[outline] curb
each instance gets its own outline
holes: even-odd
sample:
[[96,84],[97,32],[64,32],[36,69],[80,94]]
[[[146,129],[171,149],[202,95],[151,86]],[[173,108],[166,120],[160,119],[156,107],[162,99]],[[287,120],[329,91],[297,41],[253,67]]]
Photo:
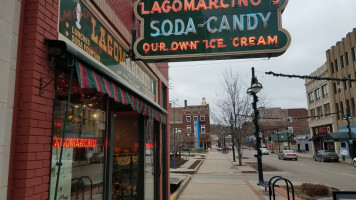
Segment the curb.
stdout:
[[187,177],[175,192],[170,196],[170,200],[176,200],[186,187],[190,181],[191,179],[191,175],[187,175]]

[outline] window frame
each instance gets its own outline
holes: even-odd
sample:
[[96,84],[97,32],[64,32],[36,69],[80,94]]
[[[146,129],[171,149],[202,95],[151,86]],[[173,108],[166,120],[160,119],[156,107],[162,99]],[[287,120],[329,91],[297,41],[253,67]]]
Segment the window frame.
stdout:
[[345,59],[346,63],[345,63],[347,67],[350,63],[349,56],[348,52],[345,52]]
[[316,100],[320,100],[321,98],[321,92],[320,88],[318,88],[315,90]]
[[[186,116],[186,122],[191,122],[191,116],[192,115],[188,114]],[[189,119],[189,120],[188,121],[188,119]]]
[[205,114],[201,114],[200,117],[200,121],[205,121]]
[[309,101],[311,103],[315,101],[314,96],[314,91],[308,93]]
[[345,67],[344,56],[345,55],[341,55],[340,58],[341,63],[341,67],[344,68]]
[[193,120],[194,122],[198,121],[198,115],[196,114],[193,115]]
[[329,91],[328,84],[324,84],[324,86],[323,84],[321,88],[322,90],[322,95],[324,98],[328,96],[329,95]]
[[201,125],[201,133],[205,133],[206,131],[205,132],[206,128],[205,125]]

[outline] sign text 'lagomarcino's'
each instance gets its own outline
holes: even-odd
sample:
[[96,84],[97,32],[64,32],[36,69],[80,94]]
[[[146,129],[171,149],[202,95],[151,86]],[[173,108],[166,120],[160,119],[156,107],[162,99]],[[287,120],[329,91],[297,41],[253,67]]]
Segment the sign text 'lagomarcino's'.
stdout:
[[155,61],[176,61],[193,60],[216,59],[236,58],[269,57],[278,56],[284,53],[290,45],[290,36],[288,32],[282,28],[281,21],[281,15],[289,0],[158,0],[154,1],[144,0],[138,0],[135,5],[135,13],[141,22],[141,34],[134,47],[136,57],[143,59]]

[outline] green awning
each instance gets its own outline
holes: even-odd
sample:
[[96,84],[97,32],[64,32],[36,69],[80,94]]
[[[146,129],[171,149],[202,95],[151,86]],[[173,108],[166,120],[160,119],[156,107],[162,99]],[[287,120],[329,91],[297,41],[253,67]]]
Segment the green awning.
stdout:
[[95,88],[98,92],[106,94],[117,102],[126,105],[130,105],[133,110],[137,111],[137,113],[144,115],[166,124],[166,115],[153,107],[136,96],[127,91],[122,87],[105,77],[99,74],[94,70],[90,68],[79,62],[76,66],[77,73],[79,82],[81,88]]

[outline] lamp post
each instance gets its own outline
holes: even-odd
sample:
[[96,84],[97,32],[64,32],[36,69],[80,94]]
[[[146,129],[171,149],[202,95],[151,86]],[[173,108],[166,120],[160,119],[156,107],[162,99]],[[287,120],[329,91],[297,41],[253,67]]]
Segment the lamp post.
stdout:
[[260,147],[261,149],[261,138],[259,134],[260,128],[258,123],[259,113],[257,106],[258,98],[256,94],[262,89],[262,85],[260,84],[255,76],[254,72],[254,68],[252,66],[252,73],[251,86],[247,91],[248,94],[253,96],[253,101],[252,105],[254,112],[254,120],[255,130],[254,134],[256,138],[256,145],[255,147],[257,151],[257,155],[258,173],[259,180],[258,185],[265,185],[263,177],[262,162],[262,153]]
[[351,158],[352,160],[352,154],[351,156],[352,149],[351,151],[352,146],[350,144],[352,144],[351,130],[350,123],[350,119],[353,119],[350,114],[350,112],[348,108],[347,111],[346,116],[342,119],[347,121],[347,124],[349,139],[348,141],[349,145],[348,143],[349,147],[349,155]]
[[280,151],[280,142],[278,129],[276,129],[275,132],[276,135],[277,133],[278,143],[278,154]]

